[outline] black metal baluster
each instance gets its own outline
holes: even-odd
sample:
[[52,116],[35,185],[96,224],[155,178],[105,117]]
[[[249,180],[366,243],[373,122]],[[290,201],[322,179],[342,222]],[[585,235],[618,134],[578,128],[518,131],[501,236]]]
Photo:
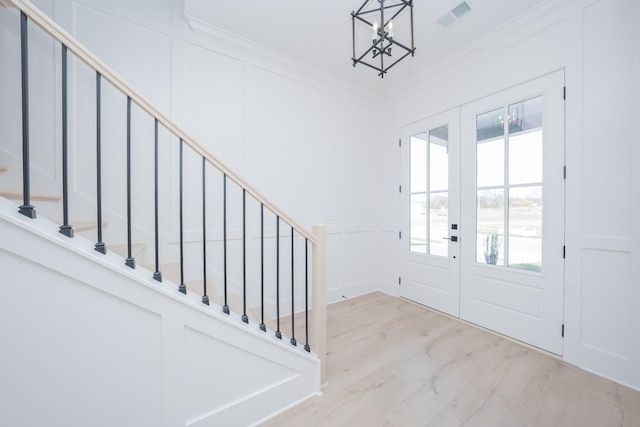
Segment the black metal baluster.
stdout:
[[241,318],[244,323],[248,323],[249,321],[247,314],[246,308],[247,304],[246,281],[246,189],[243,189],[243,204],[242,208],[243,210],[242,215],[243,237],[243,313]]
[[227,176],[225,173],[223,176],[223,258],[224,292],[224,299],[223,312],[226,314],[230,314],[230,310],[228,305],[227,282]]
[[132,223],[131,200],[131,177],[132,179],[131,170],[131,107],[132,101],[130,97],[127,97],[127,158],[126,162],[127,172],[127,253],[128,255],[124,264],[131,268],[136,268],[135,260],[132,255]]
[[101,169],[101,74],[96,71],[96,170],[97,204],[97,242],[95,245],[95,250],[105,255],[107,250],[105,244],[102,240],[102,197],[101,180],[102,176]]
[[297,342],[295,338],[295,309],[294,286],[294,282],[295,284],[294,277],[294,229],[295,228],[291,227],[291,328],[292,326],[291,332],[291,336],[290,343],[297,347]]
[[308,310],[308,239],[305,238],[305,342],[304,349],[308,352],[310,352],[309,339],[309,330],[308,325],[309,327]]
[[279,256],[280,252],[279,248],[280,244],[280,235],[279,228],[280,218],[281,217],[277,216],[276,221],[276,303],[277,325],[277,329],[275,334],[278,339],[282,339],[282,335],[280,329],[280,301],[279,272],[280,268]]
[[261,204],[261,318],[260,329],[266,332],[266,326],[264,323],[264,204]]
[[63,216],[63,223],[59,228],[60,233],[70,238],[74,237],[74,232],[72,227],[69,223],[68,206],[68,93],[68,61],[67,63],[68,49],[63,43],[62,48],[62,123],[62,164]]
[[155,235],[155,271],[152,278],[162,283],[162,274],[159,270],[159,221],[158,196],[159,192],[158,189],[159,185],[158,181],[159,175],[158,166],[158,131],[159,123],[157,118],[154,119],[155,130],[154,139],[154,193],[155,227],[154,233]]
[[205,176],[206,168],[206,160],[204,156],[202,159],[202,216],[203,238],[203,291],[202,302],[207,305],[209,305],[209,299],[207,291],[207,259],[206,244],[207,240],[206,225],[206,174]]
[[179,223],[180,245],[180,278],[179,291],[186,295],[187,289],[184,280],[184,258],[183,247],[184,243],[183,238],[183,149],[184,143],[182,139],[180,139],[179,152]]
[[30,171],[29,148],[29,91],[28,68],[28,23],[26,14],[21,11],[21,73],[22,95],[22,133],[23,139],[22,143],[23,159],[23,203],[19,208],[19,213],[31,218],[36,218],[36,213],[35,209],[30,203]]

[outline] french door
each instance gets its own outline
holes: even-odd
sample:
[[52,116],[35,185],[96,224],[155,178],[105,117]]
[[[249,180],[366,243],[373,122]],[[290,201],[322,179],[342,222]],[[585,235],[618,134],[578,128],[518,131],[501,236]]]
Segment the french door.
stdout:
[[[562,334],[564,275],[564,105],[562,97],[563,73],[557,72],[474,102],[403,129],[403,189],[403,230],[409,238],[402,240],[402,269],[401,296],[557,354],[562,354]],[[445,151],[443,139],[443,125],[447,130]]]
[[403,266],[401,289],[402,296],[454,316],[459,316],[460,268],[460,244],[458,239],[460,230],[460,137],[459,110],[457,108],[403,128],[402,136],[402,170],[406,172],[402,183],[404,229]]

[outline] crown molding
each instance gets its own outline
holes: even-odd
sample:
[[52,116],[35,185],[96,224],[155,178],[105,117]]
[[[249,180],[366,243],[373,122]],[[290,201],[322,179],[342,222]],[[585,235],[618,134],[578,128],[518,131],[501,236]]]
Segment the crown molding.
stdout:
[[300,81],[312,86],[326,84],[339,94],[368,105],[374,105],[378,100],[379,88],[375,85],[376,81],[370,82],[366,80],[351,81],[322,70],[309,64],[291,57],[225,30],[185,13],[185,19],[193,33],[209,43],[213,43],[220,52],[231,57],[245,60],[263,68],[269,69],[271,64],[275,66],[281,74],[290,74],[303,77]]
[[514,44],[514,40],[519,41],[530,35],[561,21],[565,19],[564,10],[575,0],[545,0],[536,5],[509,21],[431,65],[421,69],[410,67],[394,77],[383,96],[384,102],[400,99],[414,92],[451,76],[452,71],[468,65],[509,47]]

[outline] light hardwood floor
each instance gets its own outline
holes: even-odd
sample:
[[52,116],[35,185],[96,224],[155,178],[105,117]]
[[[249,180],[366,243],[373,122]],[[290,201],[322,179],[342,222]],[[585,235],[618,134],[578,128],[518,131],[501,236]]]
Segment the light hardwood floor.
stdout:
[[327,314],[328,383],[323,389],[323,396],[310,399],[262,425],[265,426],[438,426],[554,426],[640,426],[640,392],[594,375],[555,358],[408,301],[377,292],[328,306]]

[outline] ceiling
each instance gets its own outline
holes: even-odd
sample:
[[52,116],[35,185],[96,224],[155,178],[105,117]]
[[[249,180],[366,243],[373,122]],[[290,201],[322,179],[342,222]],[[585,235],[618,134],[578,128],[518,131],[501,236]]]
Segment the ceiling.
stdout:
[[[347,80],[380,80],[375,70],[359,65],[354,68],[352,64],[352,31],[351,12],[359,9],[364,0],[185,0],[185,13],[223,30]],[[437,23],[438,18],[460,4],[463,0],[414,0],[414,29],[416,53],[414,58],[406,58],[389,71],[385,80],[393,78],[394,71],[425,68],[488,33],[543,1],[537,0],[465,0],[472,10],[444,30]],[[370,40],[368,28],[359,28],[356,36],[357,42]],[[398,17],[396,24],[396,39],[400,41],[403,24]],[[387,5],[397,3],[399,0],[387,0]],[[378,0],[370,0],[369,4],[375,6]],[[408,10],[402,13],[408,18]],[[410,45],[410,40],[405,40],[406,45]]]

